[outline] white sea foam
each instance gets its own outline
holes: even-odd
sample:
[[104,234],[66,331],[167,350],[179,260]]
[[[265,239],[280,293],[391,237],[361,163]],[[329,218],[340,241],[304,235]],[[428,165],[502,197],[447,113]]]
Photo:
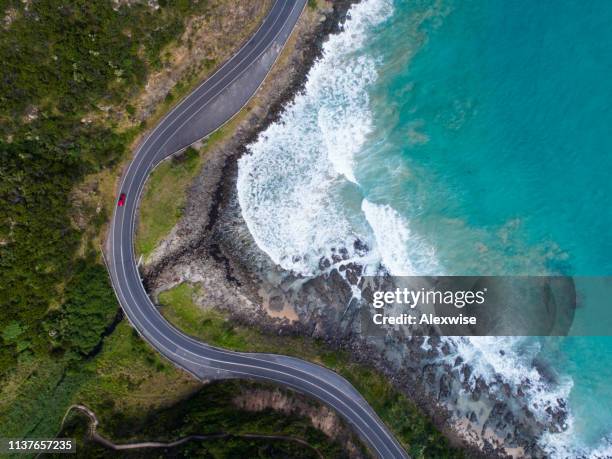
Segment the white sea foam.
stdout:
[[398,212],[388,205],[376,205],[364,198],[361,208],[367,221],[373,232],[374,250],[379,256],[381,264],[392,274],[398,276],[433,274],[439,274],[441,270],[436,259],[434,248],[422,238],[412,233],[409,228],[408,223]]
[[573,422],[571,422],[569,427],[566,431],[559,433],[548,433],[542,436],[539,442],[549,456],[553,458],[564,459],[572,459],[576,458],[585,459],[612,459],[612,431],[608,436],[601,439],[599,443],[594,447],[581,444],[574,429]]
[[351,215],[337,196],[356,182],[353,164],[355,153],[359,151],[371,129],[371,119],[367,89],[376,77],[376,58],[356,53],[365,43],[370,29],[390,16],[392,11],[391,2],[386,0],[368,0],[353,6],[343,32],[332,36],[324,45],[323,56],[310,71],[305,89],[286,110],[280,121],[270,126],[249,149],[249,153],[239,160],[238,197],[246,223],[256,242],[275,262],[285,269],[307,276],[318,273],[321,256],[331,257],[333,251],[344,249],[351,258],[358,256],[353,243],[358,239],[369,243],[369,236],[351,223]]
[[[464,358],[464,364],[470,366],[473,371],[468,383],[474,386],[478,377],[482,378],[489,384],[496,384],[497,376],[501,377],[502,381],[509,384],[516,396],[519,389],[527,396],[534,414],[542,422],[550,421],[550,415],[547,411],[548,408],[555,409],[559,407],[560,401],[566,400],[574,383],[570,378],[563,378],[558,382],[554,384],[547,380],[533,364],[535,358],[540,351],[540,344],[533,339],[521,337],[484,337],[447,337],[443,340],[450,344],[457,354]],[[452,353],[444,359],[454,360],[455,356]]]
[[612,459],[612,431],[608,437],[604,438],[601,442],[599,446],[595,448],[588,453],[588,459]]
[[[478,377],[482,378],[486,383],[495,387],[498,375],[503,383],[508,383],[513,392],[513,396],[518,397],[517,391],[520,387],[529,402],[529,408],[538,420],[544,422],[550,421],[549,407],[554,409],[567,402],[574,384],[572,378],[563,375],[559,381],[553,384],[542,375],[533,364],[533,359],[538,355],[540,348],[537,342],[529,338],[517,337],[445,337],[441,341],[450,345],[451,353],[443,359],[452,365],[457,355],[464,359],[463,365],[468,365],[473,369],[468,383],[474,386]],[[549,457],[556,459],[612,459],[612,431],[595,446],[584,444],[574,427],[574,418],[570,412],[566,422],[565,430],[559,433],[547,432],[537,441]]]

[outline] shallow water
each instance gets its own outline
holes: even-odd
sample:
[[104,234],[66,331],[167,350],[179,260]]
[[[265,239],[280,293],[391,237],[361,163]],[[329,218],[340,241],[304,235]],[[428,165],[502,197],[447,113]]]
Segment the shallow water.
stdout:
[[[238,191],[243,214],[258,245],[279,265],[306,275],[316,274],[320,257],[342,247],[375,270],[381,264],[394,274],[533,274],[612,275],[612,243],[608,235],[612,220],[610,171],[612,167],[612,79],[612,6],[608,1],[572,2],[412,0],[406,1],[365,0],[353,8],[344,32],[329,39],[325,46],[325,56],[310,72],[306,90],[274,125],[250,147],[251,154],[240,160]],[[535,356],[554,364],[560,384],[542,389],[550,396],[567,396],[573,413],[569,432],[541,439],[552,452],[561,457],[586,451],[598,458],[612,454],[605,437],[612,434],[612,338],[575,338],[560,339],[474,340],[461,350],[479,363],[482,374],[496,370],[510,380],[530,371]],[[588,307],[578,311],[578,322],[597,319]],[[372,248],[366,256],[354,248],[357,238]],[[517,349],[501,360],[496,348]]]

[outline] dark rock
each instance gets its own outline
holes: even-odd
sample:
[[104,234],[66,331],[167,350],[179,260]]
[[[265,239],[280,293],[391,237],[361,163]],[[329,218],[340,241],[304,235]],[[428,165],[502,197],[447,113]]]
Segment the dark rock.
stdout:
[[360,254],[364,254],[368,252],[369,248],[366,243],[365,243],[359,239],[358,239],[354,241],[353,246],[354,250],[358,253]]
[[439,392],[438,399],[440,400],[444,400],[448,399],[451,393],[451,382],[449,378],[446,374],[444,374],[440,377],[439,386]]
[[322,272],[331,266],[331,264],[330,260],[324,257],[322,257],[319,261],[319,268]]

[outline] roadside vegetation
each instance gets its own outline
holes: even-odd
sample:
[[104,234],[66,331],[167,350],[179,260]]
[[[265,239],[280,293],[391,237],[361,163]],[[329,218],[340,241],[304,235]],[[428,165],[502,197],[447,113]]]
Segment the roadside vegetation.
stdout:
[[148,177],[139,207],[138,223],[135,238],[135,243],[137,256],[143,255],[145,261],[170,232],[182,217],[189,187],[205,162],[207,153],[216,145],[227,138],[233,133],[235,128],[251,109],[251,101],[226,124],[204,139],[198,147],[193,146],[161,163]]
[[[99,252],[105,225],[115,205],[115,183],[130,149],[148,124],[137,120],[138,110],[130,101],[138,100],[149,75],[172,70],[172,51],[187,28],[213,20],[224,21],[224,27],[230,26],[228,17],[215,19],[215,8],[234,8],[227,0],[205,1],[166,0],[157,2],[72,1],[40,0],[33,2],[0,0],[2,17],[0,43],[0,203],[0,437],[53,437],[57,432],[69,405],[82,402],[94,409],[109,432],[121,431],[127,418],[132,421],[197,394],[202,385],[163,360],[140,339],[122,318]],[[237,34],[213,36],[208,47],[214,50],[179,82],[146,119],[152,123],[237,46],[236,37],[246,36],[257,26],[270,2],[262,0],[260,14],[249,17]],[[174,179],[187,180],[201,164],[191,150],[173,169]],[[218,443],[215,451],[221,455],[230,450],[232,440]],[[188,42],[180,45],[186,49],[203,44]]]
[[[150,457],[152,453],[161,457],[255,457],[328,458],[332,459],[348,457],[339,442],[333,441],[322,432],[314,427],[309,419],[298,414],[286,414],[270,409],[251,411],[238,407],[234,401],[238,397],[248,396],[256,390],[276,390],[271,386],[240,381],[224,381],[210,384],[174,405],[153,410],[147,416],[133,415],[109,425],[110,418],[105,416],[99,420],[98,433],[118,444],[151,441],[167,442],[193,435],[224,435],[223,437],[200,440],[192,440],[180,446],[166,449],[136,449],[129,452],[129,457]],[[88,439],[87,430],[91,420],[78,411],[72,410],[67,417],[60,436],[77,438],[77,448],[81,455],[88,457],[116,457],[117,454]],[[264,436],[282,436],[284,439],[271,439]]]
[[[0,186],[0,382],[21,363],[42,358],[59,358],[68,352],[75,361],[84,357],[105,328],[110,325],[118,307],[109,286],[100,255],[105,226],[115,205],[117,179],[130,150],[144,130],[235,50],[236,46],[257,27],[272,1],[262,0],[239,7],[227,0],[170,0],[146,2],[103,0],[62,2],[55,0],[20,1],[0,0],[2,34],[0,42]],[[85,332],[79,321],[95,321]],[[95,285],[96,294],[88,293],[89,284]],[[192,63],[190,51],[199,59]],[[81,312],[80,304],[90,310]]]
[[[9,381],[15,392],[5,390],[0,405],[0,421],[2,436],[31,437],[76,436],[79,457],[112,457],[113,453],[87,439],[88,420],[67,407],[73,404],[84,404],[96,414],[100,422],[98,433],[117,443],[149,440],[170,441],[192,434],[203,435],[211,433],[281,435],[302,439],[327,458],[342,457],[342,450],[338,444],[327,437],[307,419],[298,415],[290,415],[269,409],[259,412],[239,410],[233,402],[234,398],[260,387],[273,387],[235,381],[204,385],[164,360],[140,338],[124,319],[111,335],[105,338],[102,350],[78,369],[68,367],[66,360],[32,362],[37,370],[25,382]],[[233,436],[228,438],[202,442],[196,442],[171,450],[174,455],[209,452],[214,457],[256,457],[250,454],[258,451],[278,453],[276,457],[319,457],[310,450],[303,453],[304,447],[293,442],[259,439],[246,439]],[[152,452],[145,450],[129,454],[139,458]]]
[[159,357],[123,320],[117,326],[113,333],[105,338],[100,353],[78,365],[65,356],[54,359],[34,359],[27,365],[20,365],[17,372],[10,375],[5,381],[0,400],[0,431],[3,436],[20,437],[52,437],[57,433],[66,410],[73,403],[83,403],[100,412],[100,416],[109,426],[118,425],[127,417],[183,398],[199,388],[200,384]]
[[[52,0],[27,1],[0,1],[0,9],[6,16],[0,41],[0,157],[0,333],[0,378],[11,372],[20,361],[45,357],[54,358],[70,352],[75,359],[87,354],[99,339],[102,331],[112,320],[117,307],[99,256],[99,247],[84,239],[87,232],[99,233],[109,216],[104,206],[74,205],[74,189],[89,175],[115,166],[124,156],[139,130],[139,126],[120,130],[108,112],[123,104],[145,84],[147,74],[162,67],[162,51],[183,32],[185,17],[206,11],[208,2],[164,1],[157,10],[144,3],[78,0],[69,3]],[[94,320],[92,329],[84,332],[81,322]],[[81,305],[91,310],[82,312]],[[96,292],[89,292],[91,284]]]
[[145,261],[170,232],[179,221],[183,214],[188,189],[205,162],[207,153],[218,144],[228,139],[235,132],[235,128],[247,117],[252,108],[258,104],[257,95],[245,105],[233,118],[202,141],[198,149],[190,147],[184,152],[160,164],[150,175],[147,180],[139,208],[138,224],[135,237],[136,252],[138,256],[142,255]]
[[203,164],[202,154],[190,146],[186,151],[175,157],[170,158],[158,166],[148,178],[140,204],[136,242],[136,253],[147,258],[177,223],[181,216],[186,200],[187,188]]
[[198,293],[199,286],[183,283],[170,290],[160,293],[159,298],[162,313],[166,319],[191,336],[202,339],[210,344],[237,351],[280,353],[296,356],[325,366],[339,373],[354,385],[396,435],[413,458],[463,458],[462,452],[451,447],[443,436],[417,407],[405,396],[395,389],[385,377],[368,367],[351,362],[348,354],[342,351],[330,350],[322,343],[306,337],[273,335],[263,333],[252,327],[245,327],[231,322],[225,314],[219,310],[202,308],[194,304],[194,298]]

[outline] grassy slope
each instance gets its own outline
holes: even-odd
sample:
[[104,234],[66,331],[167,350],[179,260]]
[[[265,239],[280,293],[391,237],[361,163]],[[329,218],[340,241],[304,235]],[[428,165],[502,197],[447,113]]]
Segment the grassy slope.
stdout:
[[[257,457],[256,451],[284,453],[278,455],[285,457],[318,457],[313,450],[291,441],[259,440],[244,439],[238,436],[244,434],[271,435],[282,435],[304,440],[326,457],[333,458],[342,457],[344,453],[339,443],[331,441],[320,431],[314,428],[310,420],[297,414],[286,415],[273,410],[251,411],[238,409],[232,400],[238,396],[247,396],[254,389],[271,389],[271,386],[239,381],[225,381],[206,385],[200,390],[176,404],[151,411],[145,416],[139,413],[133,413],[117,422],[109,414],[109,410],[99,410],[105,414],[100,420],[104,435],[119,443],[135,442],[153,439],[160,441],[169,441],[189,435],[207,435],[221,433],[232,434],[230,438],[189,443],[186,447],[173,449],[174,453],[196,453],[208,452],[217,457]],[[70,436],[74,433],[78,435],[78,430],[85,420],[74,410],[68,418],[62,436]],[[93,451],[100,452],[101,447],[83,442],[82,433],[80,440],[81,454],[91,456]],[[271,454],[264,454],[260,457],[271,457]],[[80,421],[75,425],[75,417]],[[122,417],[125,411],[120,411]]]
[[181,217],[186,201],[187,190],[205,162],[207,152],[219,142],[231,136],[235,126],[246,114],[251,109],[248,105],[233,119],[227,124],[216,131],[203,141],[203,145],[197,150],[191,147],[176,157],[168,159],[162,163],[152,172],[147,180],[144,192],[140,201],[138,223],[135,240],[136,253],[146,259],[170,232],[178,222]]
[[181,215],[186,199],[186,189],[191,182],[203,163],[203,157],[194,148],[190,148],[178,158],[172,158],[159,165],[149,177],[141,200],[136,242],[136,252],[146,258],[177,223]]
[[322,343],[303,337],[293,337],[264,334],[254,329],[232,324],[223,313],[212,309],[202,309],[195,305],[192,299],[198,288],[187,284],[180,285],[159,295],[159,300],[162,305],[162,314],[172,323],[189,334],[212,344],[232,350],[289,354],[322,364],[344,376],[356,387],[397,436],[413,457],[422,458],[462,457],[461,452],[450,447],[445,439],[416,407],[403,395],[399,392],[380,374],[365,366],[352,363],[346,353],[326,349]]
[[[237,410],[231,401],[232,397],[258,386],[238,381],[218,383],[212,386],[204,386],[159,357],[157,353],[145,344],[126,322],[121,321],[111,336],[106,339],[101,353],[87,363],[85,370],[71,371],[65,360],[36,362],[36,371],[10,400],[0,406],[0,421],[2,436],[52,437],[57,433],[68,406],[73,403],[84,404],[96,413],[100,421],[99,433],[119,442],[151,440],[167,441],[187,435],[225,432],[234,434],[251,433],[285,435],[303,439],[330,458],[339,457],[342,451],[339,445],[314,428],[308,419],[297,416],[289,416],[270,410],[251,412]],[[232,438],[200,444],[186,445],[175,453],[211,454],[215,457],[228,457],[260,451],[270,451],[295,457],[317,457],[310,451],[303,452],[304,447],[292,442]],[[80,436],[78,446],[81,457],[105,457],[113,455],[96,445],[84,442]],[[75,424],[72,411],[66,428],[61,435],[84,435],[83,420]]]
[[28,437],[56,435],[67,407],[73,403],[84,403],[100,412],[101,417],[109,420],[109,425],[125,416],[160,406],[164,402],[169,403],[179,400],[200,387],[198,383],[157,356],[123,320],[111,336],[107,337],[100,354],[78,366],[66,356],[55,359],[43,358],[19,365],[20,371],[14,375],[15,383],[11,388],[3,387],[0,403],[0,436]]

